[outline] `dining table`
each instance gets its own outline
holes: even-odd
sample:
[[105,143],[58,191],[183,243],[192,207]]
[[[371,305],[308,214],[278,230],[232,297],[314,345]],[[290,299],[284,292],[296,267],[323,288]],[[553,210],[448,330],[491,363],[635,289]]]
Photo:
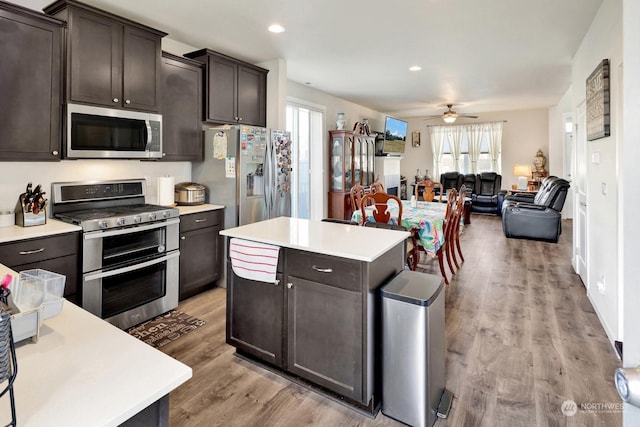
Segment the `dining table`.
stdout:
[[[445,242],[445,238],[443,229],[446,210],[447,205],[443,203],[418,201],[414,207],[410,201],[402,200],[402,217],[399,225],[403,226],[408,230],[415,230],[416,237],[426,253],[434,258],[437,252]],[[397,225],[398,207],[395,203],[389,203],[388,207],[391,218],[390,222]],[[362,211],[359,209],[352,213],[352,221],[362,224]],[[366,206],[365,211],[367,216],[366,221],[375,222],[372,214],[374,206]]]

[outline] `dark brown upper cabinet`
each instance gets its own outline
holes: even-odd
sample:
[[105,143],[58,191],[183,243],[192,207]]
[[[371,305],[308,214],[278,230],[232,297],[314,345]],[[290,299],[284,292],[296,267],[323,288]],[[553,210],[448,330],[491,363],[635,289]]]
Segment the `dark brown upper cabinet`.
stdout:
[[45,8],[45,12],[67,22],[68,26],[67,72],[67,101],[85,103],[115,108],[150,111],[155,112],[160,111],[161,63],[161,40],[165,33],[143,25],[72,0],[61,0]]
[[203,49],[185,54],[186,57],[194,59],[205,64],[204,91],[204,121],[214,123],[235,123],[259,126],[266,126],[266,78],[268,70],[230,57],[208,49]]
[[202,112],[202,64],[198,62],[163,52],[162,57],[162,98],[161,111],[163,118],[163,160],[180,161],[197,161],[203,159]]
[[62,61],[64,23],[58,20],[22,7],[6,3],[0,1],[0,113],[0,160],[26,160],[30,161],[51,160],[60,160],[61,131]]

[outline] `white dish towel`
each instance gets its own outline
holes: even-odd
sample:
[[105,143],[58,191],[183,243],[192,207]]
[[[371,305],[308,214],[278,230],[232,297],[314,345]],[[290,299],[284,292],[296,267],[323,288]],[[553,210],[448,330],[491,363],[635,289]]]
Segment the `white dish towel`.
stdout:
[[232,238],[230,241],[230,256],[233,272],[238,276],[245,279],[272,283],[276,283],[276,274],[280,247],[246,240],[238,238]]

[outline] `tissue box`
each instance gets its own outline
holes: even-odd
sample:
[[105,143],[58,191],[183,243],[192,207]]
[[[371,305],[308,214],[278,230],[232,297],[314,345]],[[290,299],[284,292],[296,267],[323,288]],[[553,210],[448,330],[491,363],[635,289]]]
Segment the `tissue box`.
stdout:
[[61,312],[64,301],[63,296],[66,276],[40,269],[32,269],[20,272],[19,280],[14,280],[11,287],[12,291],[9,302],[13,312],[12,317],[12,325],[14,341],[17,342],[30,337],[37,341],[40,326],[42,321],[56,316]]

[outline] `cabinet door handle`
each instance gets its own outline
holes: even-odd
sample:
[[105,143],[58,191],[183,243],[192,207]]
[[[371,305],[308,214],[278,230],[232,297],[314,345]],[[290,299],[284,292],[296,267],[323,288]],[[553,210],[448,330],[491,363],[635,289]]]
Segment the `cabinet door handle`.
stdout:
[[287,284],[287,288],[290,289],[293,287],[293,283],[289,282]]
[[331,273],[333,272],[332,268],[322,268],[315,266],[317,265],[312,265],[312,269],[313,269],[316,271],[323,273]]
[[278,286],[280,281],[279,279],[276,279],[274,283],[275,286]]
[[55,150],[51,153],[56,156],[60,153],[56,150]]
[[180,239],[182,240],[186,240],[186,236],[181,236]]
[[207,221],[206,217],[205,219],[195,219],[196,224],[197,223],[205,222]]
[[114,98],[111,100],[115,103],[119,102],[119,99],[118,98]]
[[128,99],[126,99],[125,102],[125,104],[129,104],[132,102]]
[[44,252],[45,250],[45,248],[39,248],[39,249],[24,251],[20,251],[19,254],[22,255],[27,255]]

